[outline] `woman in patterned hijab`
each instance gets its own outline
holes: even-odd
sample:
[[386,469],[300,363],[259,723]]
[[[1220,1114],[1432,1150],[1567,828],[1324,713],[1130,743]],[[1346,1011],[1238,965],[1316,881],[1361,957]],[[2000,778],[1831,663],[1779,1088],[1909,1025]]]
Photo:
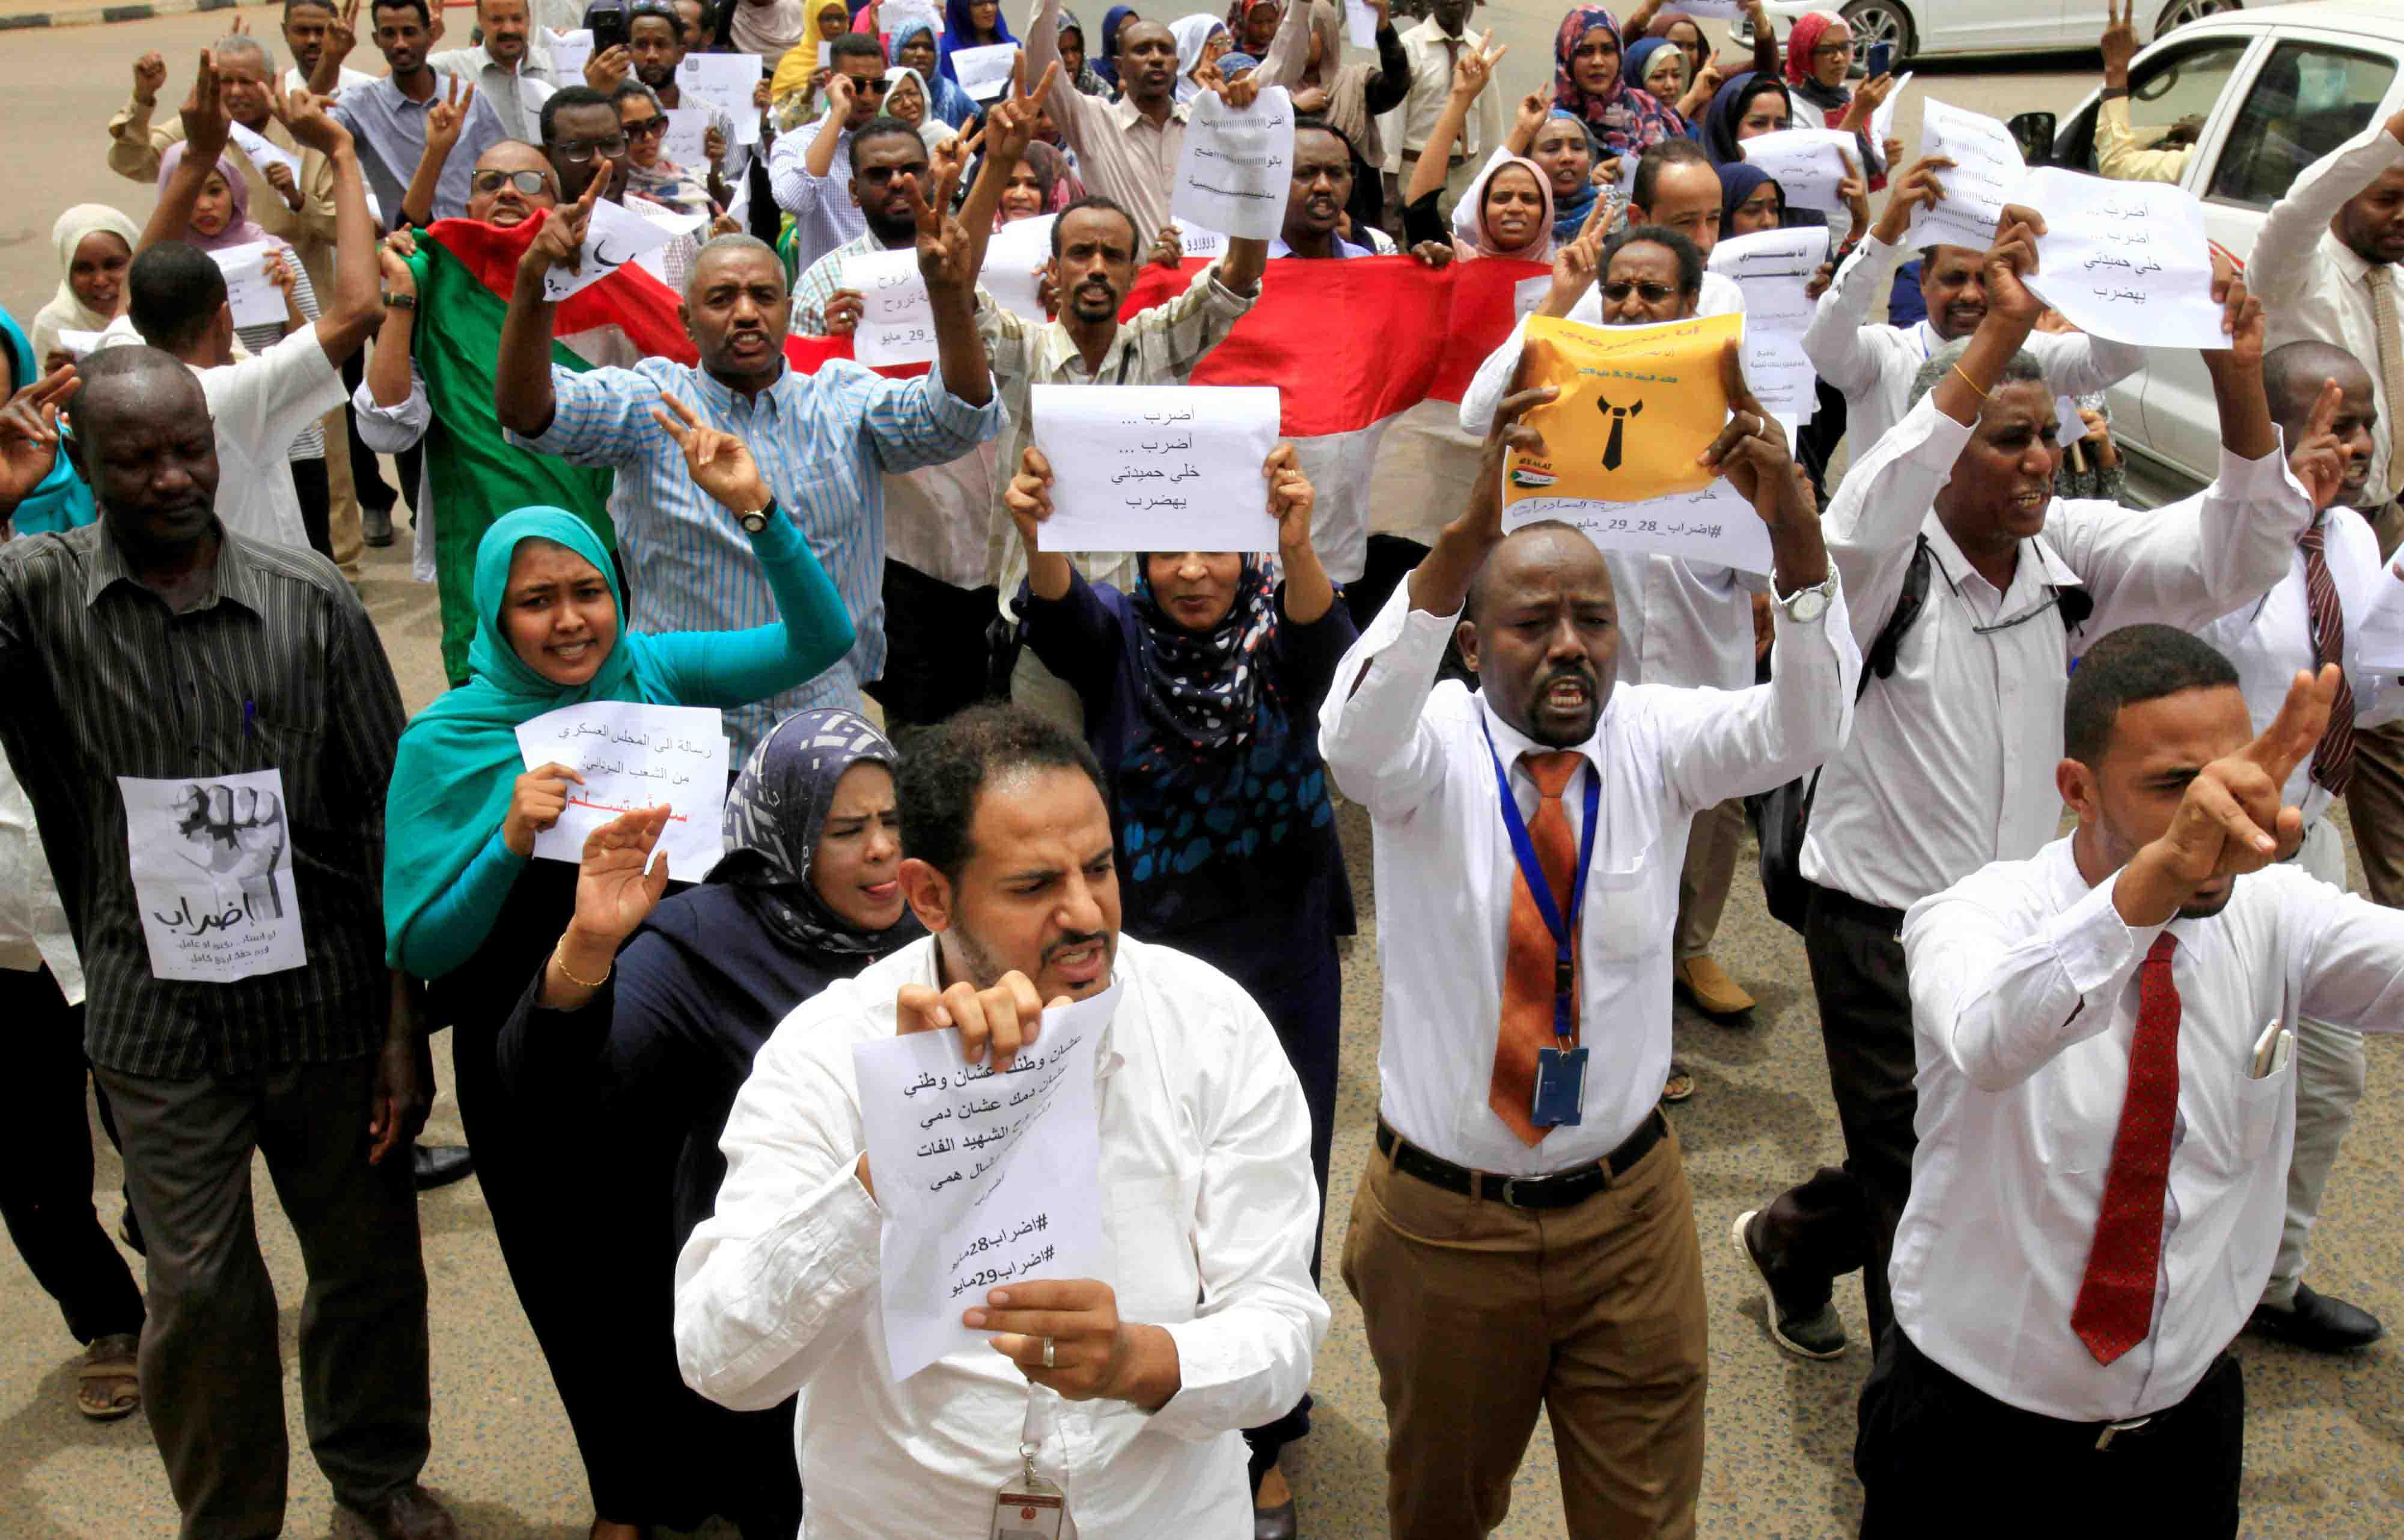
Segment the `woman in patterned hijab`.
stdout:
[[1625,75],[1618,22],[1611,12],[1599,7],[1579,7],[1567,12],[1556,38],[1555,105],[1581,118],[1605,154],[1641,153],[1681,131],[1672,113],[1642,89],[1633,89]]

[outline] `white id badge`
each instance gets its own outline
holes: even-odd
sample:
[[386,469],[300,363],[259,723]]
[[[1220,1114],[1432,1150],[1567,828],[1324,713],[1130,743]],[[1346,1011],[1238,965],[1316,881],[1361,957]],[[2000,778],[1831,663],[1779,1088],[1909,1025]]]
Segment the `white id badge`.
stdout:
[[1065,1493],[1060,1486],[1038,1474],[1035,1462],[1050,1431],[1054,1391],[1030,1382],[1019,1447],[1023,1468],[1020,1476],[1005,1483],[997,1492],[988,1540],[1074,1540],[1078,1533],[1069,1518]]

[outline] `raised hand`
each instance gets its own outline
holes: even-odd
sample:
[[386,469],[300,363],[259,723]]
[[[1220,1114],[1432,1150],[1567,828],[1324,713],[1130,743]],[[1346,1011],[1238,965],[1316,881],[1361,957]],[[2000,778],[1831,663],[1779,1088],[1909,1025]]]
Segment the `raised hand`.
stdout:
[[631,54],[625,45],[612,45],[588,58],[583,74],[587,85],[605,93],[613,91],[625,77],[631,68]]
[[2344,441],[2334,434],[2333,425],[2343,400],[2343,393],[2336,379],[2326,380],[2299,442],[2293,447],[2288,461],[2290,470],[2311,496],[2315,512],[2329,507],[2342,492],[2353,457]]
[[1845,112],[1835,126],[1856,132],[1867,125],[1876,111],[1894,91],[1897,79],[1891,72],[1870,79],[1856,90]]
[[2223,306],[2222,332],[2231,340],[2229,348],[2216,351],[2217,354],[2240,365],[2258,368],[2264,356],[2266,325],[2261,304],[2250,296],[2243,274],[2216,245],[2211,252],[2214,272],[2212,297]]
[[1263,83],[1258,71],[1254,70],[1233,81],[1221,77],[1214,80],[1211,87],[1223,99],[1231,110],[1241,111],[1249,109],[1256,101]]
[[1923,157],[1889,182],[1887,201],[1875,232],[1888,244],[1900,244],[1908,231],[1911,216],[1918,208],[1933,208],[1947,196],[1937,178],[1937,173],[1953,169],[1955,162],[1945,157]]
[[415,278],[400,248],[389,237],[380,244],[377,251],[381,288],[387,295],[415,297]]
[[864,297],[858,290],[839,289],[831,296],[822,308],[821,320],[829,335],[847,337],[854,335],[864,310]]
[[1456,61],[1451,88],[1452,94],[1458,98],[1473,99],[1482,92],[1490,81],[1496,65],[1507,50],[1507,45],[1493,46],[1490,29],[1473,46],[1462,49]]
[[597,156],[594,176],[576,202],[541,213],[544,221],[521,259],[521,271],[546,272],[555,267],[575,273],[580,267],[580,251],[589,229],[594,207],[601,189],[611,178],[611,161]]
[[1550,92],[1539,90],[1529,92],[1517,104],[1516,119],[1510,139],[1517,153],[1525,154],[1533,142],[1535,135],[1542,131],[1552,111]]
[[1730,418],[1719,435],[1698,458],[1698,463],[1714,469],[1753,504],[1765,521],[1772,521],[1786,506],[1793,459],[1781,423],[1763,408],[1747,385],[1742,373],[1740,343],[1732,340],[1724,345],[1721,359],[1722,382],[1730,406]]
[[1851,153],[1840,150],[1839,154],[1846,172],[1838,187],[1838,194],[1847,205],[1854,229],[1864,228],[1870,223],[1867,182]]
[[263,270],[267,280],[283,294],[288,304],[293,300],[297,281],[293,267],[283,251],[271,247],[264,259]]
[[349,131],[326,111],[331,99],[300,89],[286,94],[279,83],[271,82],[271,110],[298,144],[331,158],[351,142]]
[[838,121],[846,119],[849,117],[857,92],[857,82],[846,73],[838,72],[830,76],[827,84],[828,116]]
[[446,89],[429,103],[425,118],[425,131],[427,151],[446,158],[462,134],[472,103],[469,94],[475,88],[461,76],[447,76]]
[[361,7],[360,0],[345,0],[340,16],[329,21],[318,68],[334,79],[333,70],[355,50],[357,43],[357,23]]
[[281,161],[268,161],[262,169],[263,176],[289,208],[296,212],[302,206],[303,195],[289,167]]
[[1566,317],[1578,301],[1583,298],[1600,275],[1600,253],[1605,236],[1599,226],[1585,229],[1576,239],[1557,248],[1552,261],[1552,284],[1543,310],[1546,316]]
[[725,137],[720,129],[714,122],[705,132],[705,158],[710,170],[714,173],[723,163],[727,151]]
[[2034,211],[2016,205],[2006,205],[2002,213],[1997,238],[1985,257],[1984,273],[1990,313],[2027,329],[2033,326],[2046,306],[2022,280],[2039,270],[2035,243],[2045,232],[2044,221]]
[[81,383],[71,362],[57,368],[14,393],[0,409],[0,520],[36,489],[52,471],[58,451],[58,417],[61,407],[73,397]]
[[1041,553],[1040,526],[1054,512],[1049,491],[1053,484],[1053,473],[1046,457],[1031,444],[1023,451],[1020,465],[1004,491],[1004,504],[1029,556]]
[[774,499],[742,439],[704,424],[692,409],[673,395],[664,395],[664,404],[676,413],[675,420],[660,408],[651,409],[651,418],[679,445],[694,482],[723,506],[739,515],[765,508]]
[[552,827],[566,807],[568,784],[583,784],[583,777],[571,768],[556,762],[550,762],[515,777],[510,801],[504,818],[502,836],[505,846],[523,859],[532,859],[536,836]]
[[1804,293],[1807,299],[1816,302],[1832,284],[1836,270],[1835,260],[1831,259],[1823,261],[1816,269],[1807,283]]
[[2106,87],[2127,89],[2130,65],[2139,49],[2139,40],[2133,22],[2133,1],[2107,0],[2107,26],[2100,40]]
[[627,812],[592,830],[584,841],[579,870],[570,932],[580,943],[580,952],[611,954],[649,916],[662,897],[671,878],[666,853],[652,854],[673,809],[665,805]]
[[983,130],[986,153],[1003,167],[1014,166],[1033,143],[1041,123],[1043,104],[1048,100],[1058,77],[1059,64],[1056,59],[1051,63],[1032,92],[1025,87],[1026,58],[1022,51],[1014,61],[1012,81],[1008,90],[988,111]]
[[971,295],[975,279],[971,244],[964,229],[945,210],[950,187],[938,188],[938,201],[930,203],[914,179],[906,181],[907,196],[917,229],[916,244],[917,265],[932,297]]
[[1157,231],[1149,250],[1147,260],[1154,264],[1174,269],[1181,265],[1182,258],[1182,238],[1178,227],[1172,224],[1164,226]]
[[1278,520],[1280,551],[1292,552],[1310,548],[1315,489],[1300,469],[1293,444],[1281,441],[1275,446],[1264,465],[1264,475],[1268,483],[1268,511]]
[[1548,451],[1539,430],[1520,420],[1531,409],[1553,402],[1559,395],[1557,387],[1544,385],[1515,391],[1500,402],[1483,447],[1483,463],[1465,512],[1446,530],[1448,535],[1458,531],[1488,548],[1502,538],[1501,489],[1505,454],[1512,450],[1539,456]]
[[205,164],[213,163],[223,152],[230,138],[231,119],[222,103],[213,55],[207,50],[201,51],[193,88],[179,111],[189,153]]
[[957,187],[978,145],[982,142],[985,131],[983,126],[968,133],[955,133],[929,153],[929,181],[937,190],[938,206],[948,209],[951,205],[947,191]]
[[164,86],[167,71],[162,56],[157,49],[144,53],[136,60],[133,67],[133,94],[136,101],[147,106],[155,106],[159,90]]

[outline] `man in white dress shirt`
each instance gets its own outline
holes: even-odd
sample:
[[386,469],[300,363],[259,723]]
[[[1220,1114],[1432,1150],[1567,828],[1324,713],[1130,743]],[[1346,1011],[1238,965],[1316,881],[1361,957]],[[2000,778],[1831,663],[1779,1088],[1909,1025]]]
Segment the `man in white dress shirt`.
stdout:
[[560,84],[549,55],[534,42],[526,0],[478,0],[474,15],[482,39],[473,46],[430,54],[425,64],[439,75],[468,80],[494,110],[511,137],[533,141],[539,138],[538,114],[542,104]]
[[[2025,284],[2042,220],[2012,206],[1981,276],[1984,313],[1966,346],[1940,348],[1913,382],[1918,403],[1890,433],[1858,455],[1824,519],[1832,558],[1846,578],[1855,632],[1873,674],[1850,743],[1822,772],[1799,859],[1808,888],[1805,936],[1846,1158],[1737,1220],[1733,1240],[1765,1279],[1773,1339],[1801,1357],[1835,1358],[1848,1340],[1831,1297],[1834,1279],[1861,1268],[1872,1340],[1889,1318],[1885,1261],[1910,1182],[1914,1100],[1908,989],[1898,935],[1904,909],[1992,861],[2031,855],[2055,832],[2060,810],[2051,786],[2068,662],[2097,636],[2143,620],[2194,630],[2253,602],[2286,573],[2313,502],[2289,472],[2263,393],[2261,310],[2231,275],[2216,283],[2232,347],[2205,353],[2221,416],[2220,479],[2197,498],[2152,512],[2054,497],[2057,380],[2027,347],[2043,304]],[[1899,612],[1908,628],[1878,643]]]
[[[1915,209],[1943,198],[1935,173],[1951,162],[1940,160],[1918,161],[1894,182],[1879,220],[1820,298],[1802,349],[1821,379],[1845,395],[1847,437],[1856,464],[1901,420],[1911,402],[1913,379],[1933,353],[1973,335],[1990,308],[1985,255],[1971,246],[1934,245],[1919,251],[1926,319],[1906,329],[1870,319],[1886,313],[1896,263],[1905,257],[1909,218]],[[2076,331],[2031,334],[2024,343],[2055,396],[2097,393],[2143,367],[2144,349]]]
[[2235,1536],[2243,1461],[2243,1375],[2228,1349],[2263,1287],[2281,1241],[2294,1120],[2292,1024],[2299,1015],[2383,1032],[2404,1023],[2404,918],[2276,861],[2301,835],[2300,809],[2283,805],[2282,788],[2321,744],[2339,671],[2296,676],[2279,717],[2257,738],[2234,668],[2190,634],[2149,625],[2121,631],[2090,648],[2069,686],[2057,783],[2078,828],[2027,858],[1991,865],[1914,907],[1906,921],[1923,1132],[1892,1265],[1895,1320],[1863,1396],[1855,1464],[1866,1488],[1865,1540],[1929,1534],[1932,1516],[1977,1505],[1978,1533]]
[[[2353,356],[2327,343],[2298,340],[2265,354],[2265,390],[2283,434],[2301,452],[2342,455],[2344,473],[2317,485],[2320,516],[2297,544],[2288,571],[2263,599],[2202,629],[2201,637],[2232,662],[2257,728],[2268,728],[2296,673],[2336,662],[2345,673],[2323,745],[2292,774],[2282,795],[2302,812],[2306,836],[2294,859],[2309,874],[2341,890],[2347,886],[2343,839],[2326,813],[2352,782],[2357,730],[2404,715],[2395,703],[2375,703],[2361,658],[2359,626],[2392,580],[2383,569],[2370,523],[2354,511],[2374,467],[2374,412],[2371,377]],[[2285,1227],[2271,1277],[2250,1325],[2257,1332],[2324,1352],[2349,1351],[2377,1339],[2383,1330],[2376,1316],[2301,1283],[2308,1235],[2367,1076],[2362,1034],[2351,1029],[2303,1016],[2296,1020],[2297,1113]]]
[[[1859,660],[1812,510],[1778,427],[1733,378],[1731,423],[1708,451],[1769,526],[1781,606],[1776,681],[1735,694],[1614,683],[1620,644],[1610,568],[1583,532],[1554,522],[1502,534],[1500,485],[1504,447],[1542,445],[1519,414],[1553,394],[1543,386],[1504,401],[1470,504],[1346,656],[1322,715],[1321,748],[1335,782],[1371,814],[1384,992],[1377,1150],[1357,1193],[1341,1270],[1363,1312],[1389,1421],[1389,1513],[1395,1540],[1455,1540],[1496,1528],[1540,1410],[1552,1417],[1569,1533],[1691,1537],[1702,1463],[1707,1320],[1690,1194],[1675,1140],[1656,1105],[1670,1057],[1670,921],[1688,825],[1698,811],[1778,784],[1833,754],[1846,733]],[[1435,677],[1447,641],[1456,639],[1480,689]]]
[[[1225,975],[1184,954],[1124,936],[1102,772],[1083,742],[1021,708],[977,706],[922,735],[900,772],[904,895],[932,935],[800,1006],[762,1049],[720,1141],[729,1164],[714,1213],[686,1243],[677,1271],[677,1344],[687,1382],[730,1408],[764,1408],[805,1388],[796,1436],[807,1478],[810,1540],[987,1533],[999,1488],[1021,1474],[1021,1427],[1049,1423],[1031,1464],[1064,1490],[1075,1529],[1096,1538],[1249,1534],[1251,1508],[1243,1428],[1280,1417],[1302,1394],[1330,1315],[1308,1276],[1318,1214],[1304,1096],[1265,1015]],[[966,1326],[993,1335],[895,1384],[879,1314],[879,1210],[865,1148],[851,1050],[899,1033],[958,1026],[967,1060],[1007,1065],[1045,1006],[1097,995],[1114,981],[1125,987],[1098,1050],[1101,1168],[1119,1279],[1012,1283],[963,1312]]]

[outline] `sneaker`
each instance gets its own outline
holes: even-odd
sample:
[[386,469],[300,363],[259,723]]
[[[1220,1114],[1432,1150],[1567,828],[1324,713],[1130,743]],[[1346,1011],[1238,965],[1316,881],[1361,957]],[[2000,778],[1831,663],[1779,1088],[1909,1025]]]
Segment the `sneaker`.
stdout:
[[1756,1004],[1755,998],[1736,983],[1709,954],[1699,954],[1676,963],[1672,973],[1677,985],[1698,1009],[1712,1017],[1731,1017],[1752,1010]]
[[2369,1312],[2344,1301],[2317,1293],[2306,1285],[2299,1284],[2292,1304],[2283,1308],[2265,1302],[2257,1304],[2247,1324],[2247,1332],[2316,1352],[2333,1353],[2354,1351],[2369,1345],[2383,1336],[2383,1323]]
[[1792,1307],[1781,1301],[1768,1268],[1751,1239],[1751,1228],[1760,1211],[1740,1214],[1731,1228],[1731,1242],[1761,1279],[1771,1337],[1782,1349],[1803,1358],[1824,1361],[1841,1356],[1848,1344],[1847,1333],[1831,1299],[1811,1307]]

